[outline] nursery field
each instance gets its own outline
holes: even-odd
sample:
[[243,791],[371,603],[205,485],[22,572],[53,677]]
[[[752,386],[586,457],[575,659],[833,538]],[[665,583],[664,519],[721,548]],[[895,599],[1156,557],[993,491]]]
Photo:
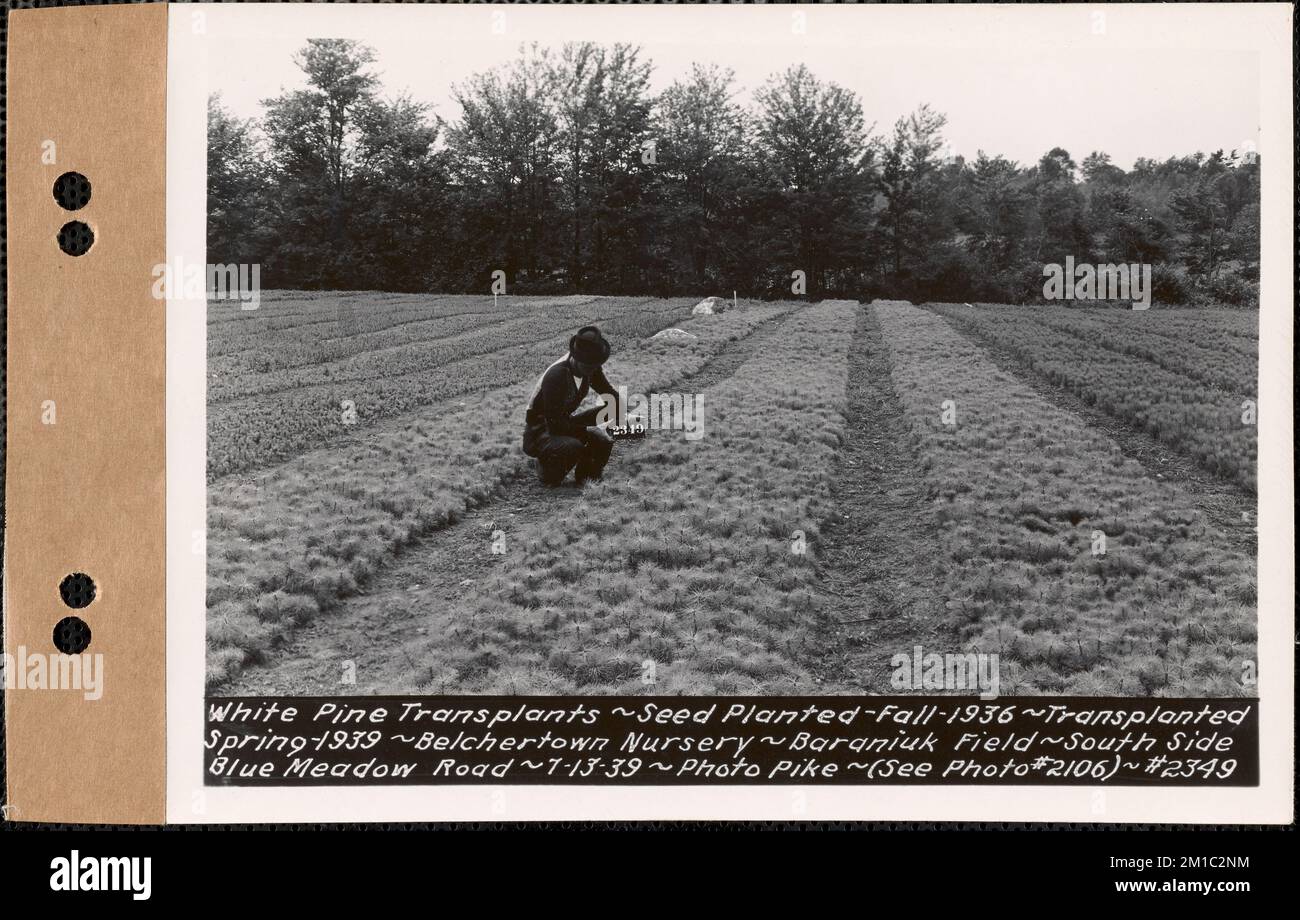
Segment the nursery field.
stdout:
[[[949,622],[966,645],[1002,656],[1005,692],[1056,692],[1077,695],[1231,695],[1242,692],[1242,665],[1254,662],[1255,560],[1204,518],[1194,493],[1151,476],[1108,438],[1040,396],[1028,384],[997,368],[977,342],[963,336],[937,314],[905,304],[877,309],[892,364],[895,387],[911,429],[913,451],[926,480],[942,535],[936,572]],[[963,316],[1002,330],[1009,321],[1029,343],[1043,338],[1018,309],[967,310]],[[1092,355],[1100,398],[1114,398],[1111,356]],[[1190,406],[1211,406],[1216,391],[1179,384]],[[1080,340],[1060,362],[1085,362],[1087,344]],[[1127,382],[1163,380],[1154,364]],[[1152,383],[1147,397],[1172,402],[1176,395]]]
[[210,312],[208,352],[208,479],[268,466],[347,435],[353,435],[384,419],[455,397],[500,388],[563,353],[567,338],[582,325],[597,323],[611,338],[635,341],[688,315],[695,300],[591,297],[532,298],[476,296],[432,297],[339,294],[327,295],[267,296],[258,311],[241,311],[235,304]]
[[[290,631],[358,595],[375,574],[427,534],[456,523],[469,509],[501,497],[501,487],[530,467],[519,449],[526,400],[537,374],[563,352],[568,335],[595,318],[617,349],[607,369],[613,379],[644,391],[666,387],[703,364],[712,354],[795,306],[740,303],[743,308],[686,322],[694,301],[656,301],[643,309],[639,300],[584,298],[588,311],[562,328],[547,316],[547,302],[533,298],[516,305],[513,319],[502,307],[492,312],[492,298],[477,298],[482,323],[513,323],[520,314],[551,334],[527,344],[499,338],[499,348],[474,358],[437,363],[407,375],[425,401],[407,411],[382,404],[383,387],[394,378],[379,378],[316,395],[306,410],[325,420],[324,428],[295,424],[291,414],[279,414],[285,425],[266,424],[267,414],[223,412],[220,401],[209,407],[208,582],[209,681],[220,681],[279,644]],[[304,347],[335,332],[328,317],[336,305],[321,297],[315,310],[284,297],[285,323],[310,323],[325,330],[300,334],[295,344]],[[261,469],[215,474],[211,456],[236,442],[261,445]],[[350,425],[340,422],[340,397],[346,392],[356,405],[376,408]],[[694,337],[650,341],[650,335],[677,322]],[[249,331],[250,347],[265,350],[265,325]],[[440,311],[440,300],[427,303],[424,316]],[[235,322],[214,312],[208,324]],[[409,321],[409,306],[393,310]],[[265,407],[269,400],[259,397],[252,407]],[[287,397],[275,394],[282,413]],[[467,392],[467,377],[478,389]]]
[[1188,310],[1123,311],[999,306],[936,305],[936,310],[975,337],[1010,349],[1024,359],[1035,372],[1076,392],[1086,402],[1147,433],[1201,464],[1204,468],[1253,492],[1255,488],[1256,442],[1254,422],[1245,418],[1255,401],[1258,357],[1258,311]]
[[[1225,507],[1253,508],[1254,432],[1241,424],[1242,402],[1254,399],[1255,314],[1186,309],[1136,313],[892,302],[739,303],[712,315],[691,316],[692,299],[534,297],[265,293],[260,312],[209,311],[208,685],[216,694],[463,693],[809,694],[899,691],[888,682],[890,657],[924,643],[926,651],[998,654],[1002,694],[1241,695],[1255,652],[1254,546],[1221,525]],[[603,482],[549,489],[537,484],[519,447],[524,404],[535,378],[581,324],[597,323],[616,346],[608,377],[631,391],[689,393],[702,405],[701,438],[666,429],[618,446]],[[1116,430],[1185,456],[1236,498],[1156,475]],[[1054,395],[1059,389],[1099,416],[1074,411]],[[670,326],[689,335],[650,338]]]

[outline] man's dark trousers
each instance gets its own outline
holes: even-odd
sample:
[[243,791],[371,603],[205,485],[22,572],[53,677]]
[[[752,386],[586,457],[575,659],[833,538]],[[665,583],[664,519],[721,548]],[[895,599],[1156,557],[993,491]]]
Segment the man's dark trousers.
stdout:
[[[580,484],[588,479],[599,479],[610,457],[613,445],[589,434],[585,440],[567,436],[556,436],[544,434],[540,443],[537,456],[537,467],[541,481],[548,485],[559,485],[571,470],[575,472],[575,480]],[[572,417],[585,428],[596,424],[596,417],[602,407],[598,406]]]

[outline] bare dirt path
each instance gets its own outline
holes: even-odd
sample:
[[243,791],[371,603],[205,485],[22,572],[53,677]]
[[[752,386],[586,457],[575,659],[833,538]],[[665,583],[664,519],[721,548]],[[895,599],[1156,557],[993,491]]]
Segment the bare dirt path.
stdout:
[[1233,547],[1254,558],[1257,551],[1256,498],[1234,483],[1212,474],[1196,461],[1149,435],[1086,403],[1069,390],[1043,378],[1026,362],[1007,349],[945,315],[945,320],[960,333],[980,345],[999,368],[1015,376],[1046,401],[1079,417],[1117,444],[1125,456],[1139,463],[1151,478],[1178,484],[1206,519],[1229,538]]
[[[269,651],[261,664],[249,666],[232,680],[210,691],[218,696],[285,695],[333,695],[418,692],[423,669],[413,648],[441,631],[439,624],[454,618],[464,599],[504,558],[491,553],[492,534],[498,529],[514,535],[540,523],[581,494],[569,478],[561,488],[545,488],[530,474],[505,482],[493,501],[468,511],[452,526],[435,531],[380,572],[360,594],[295,631],[284,644]],[[784,313],[757,325],[748,336],[730,343],[695,372],[674,383],[673,388],[697,393],[731,376],[792,314]],[[634,441],[617,445],[607,476],[617,475],[619,454],[637,450],[641,445]]]
[[822,590],[829,601],[819,633],[810,644],[811,655],[802,663],[821,678],[828,693],[899,693],[890,684],[892,656],[901,652],[911,657],[915,644],[939,653],[959,650],[944,624],[943,599],[935,595],[932,565],[940,540],[921,470],[911,451],[909,430],[893,388],[889,355],[872,307],[861,307],[849,356],[848,419],[833,496],[838,510],[822,529],[821,550]]

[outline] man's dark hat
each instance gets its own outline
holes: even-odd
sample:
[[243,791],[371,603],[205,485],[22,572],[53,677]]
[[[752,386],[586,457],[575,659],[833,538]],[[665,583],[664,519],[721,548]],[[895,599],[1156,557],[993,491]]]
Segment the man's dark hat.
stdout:
[[584,364],[602,366],[611,354],[611,344],[602,336],[598,328],[594,326],[584,326],[571,339],[569,345],[570,354]]

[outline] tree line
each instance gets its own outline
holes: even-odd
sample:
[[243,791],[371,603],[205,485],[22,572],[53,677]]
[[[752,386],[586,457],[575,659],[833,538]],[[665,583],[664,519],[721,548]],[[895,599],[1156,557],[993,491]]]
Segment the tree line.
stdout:
[[731,70],[699,63],[657,95],[650,90],[651,64],[633,44],[523,46],[514,61],[474,75],[452,89],[456,111],[445,118],[405,95],[387,96],[374,70],[374,50],[352,40],[318,39],[295,54],[307,85],[264,101],[260,118],[236,119],[215,95],[208,102],[208,261],[261,264],[264,285],[283,288],[461,292],[488,291],[494,272],[504,271],[510,293],[738,294],[748,297],[883,297],[927,301],[1031,302],[1042,298],[1044,262],[1151,263],[1157,302],[1254,305],[1258,302],[1260,159],[1248,150],[1140,160],[1127,172],[1098,150],[1077,161],[1057,146],[1028,166],[982,150],[973,160],[946,154],[943,115],[926,105],[878,133],[855,94],[799,65],[772,75],[745,106]]

